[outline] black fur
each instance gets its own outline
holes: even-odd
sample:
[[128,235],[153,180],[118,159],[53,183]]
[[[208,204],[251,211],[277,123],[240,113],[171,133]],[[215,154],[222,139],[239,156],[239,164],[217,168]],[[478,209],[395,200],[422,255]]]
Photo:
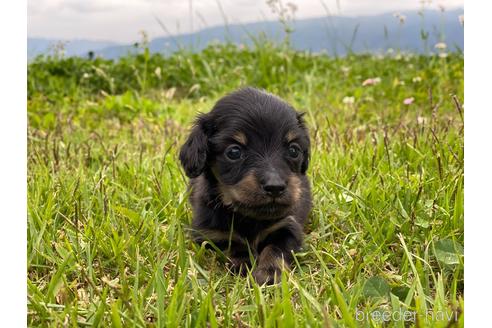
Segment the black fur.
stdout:
[[257,264],[252,274],[259,283],[272,283],[277,279],[283,265],[290,266],[293,259],[292,254],[302,246],[303,232],[311,207],[311,194],[309,181],[305,173],[309,165],[310,143],[308,132],[301,114],[278,97],[254,88],[244,88],[230,94],[219,100],[210,113],[199,115],[188,139],[182,147],[179,158],[190,181],[192,192],[190,197],[193,210],[193,237],[196,242],[210,241],[226,252],[233,269],[242,272],[251,265],[251,254]]

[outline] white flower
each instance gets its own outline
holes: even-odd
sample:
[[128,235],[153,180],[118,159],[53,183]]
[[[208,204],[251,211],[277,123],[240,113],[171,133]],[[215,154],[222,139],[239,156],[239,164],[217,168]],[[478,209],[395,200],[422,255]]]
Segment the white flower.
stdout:
[[447,53],[443,52],[438,54],[439,58],[445,58],[449,55]]
[[418,116],[417,119],[417,123],[420,125],[426,124],[428,120],[427,119],[426,117]]
[[422,80],[423,79],[419,76],[417,76],[413,78],[412,81],[414,83],[420,83]]
[[355,100],[356,99],[352,96],[345,96],[342,100],[343,103],[347,105],[349,105],[354,104]]
[[373,85],[379,84],[381,82],[381,78],[377,77],[375,78],[369,78],[364,81],[363,81],[362,85],[364,86]]
[[406,105],[411,105],[414,101],[414,97],[410,97],[405,99],[404,98],[403,104]]
[[437,49],[442,50],[447,48],[447,46],[444,42],[440,42],[436,44],[435,47]]

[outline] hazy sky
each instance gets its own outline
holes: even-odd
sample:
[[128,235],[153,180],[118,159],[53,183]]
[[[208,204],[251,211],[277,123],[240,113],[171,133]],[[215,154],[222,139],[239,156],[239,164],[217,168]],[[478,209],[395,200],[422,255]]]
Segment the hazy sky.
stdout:
[[[166,35],[155,19],[156,16],[165,24],[170,33],[183,33],[211,26],[224,24],[224,19],[219,8],[219,3],[229,23],[244,23],[266,19],[276,19],[264,0],[102,0],[28,0],[28,36],[65,39],[83,39],[108,40],[122,42],[130,42],[140,39],[139,31],[144,30],[148,33],[150,38]],[[395,12],[422,8],[423,4],[428,9],[437,9],[441,5],[446,9],[450,9],[463,6],[463,0],[323,0],[282,0],[283,4],[291,2],[297,5],[296,18],[304,18],[327,15],[322,3],[324,2],[332,14],[353,16],[360,15],[368,15],[386,12]]]

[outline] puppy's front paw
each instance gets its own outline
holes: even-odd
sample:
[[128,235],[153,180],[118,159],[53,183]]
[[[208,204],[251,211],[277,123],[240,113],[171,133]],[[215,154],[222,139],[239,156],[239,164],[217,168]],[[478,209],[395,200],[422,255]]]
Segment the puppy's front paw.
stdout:
[[263,284],[265,283],[269,285],[274,284],[280,282],[281,276],[281,271],[288,268],[288,262],[285,261],[283,253],[281,249],[274,245],[270,244],[265,247],[261,252],[257,262],[258,264],[257,268],[253,271],[253,275],[258,284]]
[[281,267],[276,265],[272,263],[272,264],[261,266],[255,269],[252,274],[258,284],[261,285],[265,284],[270,285],[278,283],[280,281],[281,273]]

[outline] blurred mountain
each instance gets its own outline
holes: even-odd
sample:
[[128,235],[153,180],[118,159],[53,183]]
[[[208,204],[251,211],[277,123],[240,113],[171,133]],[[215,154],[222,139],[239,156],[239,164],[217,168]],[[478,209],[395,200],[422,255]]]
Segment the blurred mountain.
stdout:
[[[464,28],[460,25],[459,16],[463,14],[463,8],[443,12],[437,11],[425,11],[421,16],[417,11],[401,12],[399,17],[389,13],[375,16],[347,17],[338,16],[324,17],[297,20],[293,25],[294,31],[291,36],[291,43],[294,48],[316,52],[325,51],[332,55],[343,55],[351,51],[356,53],[365,52],[382,52],[390,48],[419,53],[433,51],[436,43],[443,41],[447,44],[449,51],[464,49]],[[197,51],[202,49],[211,42],[221,42],[228,41],[238,44],[252,45],[254,39],[263,34],[270,39],[280,41],[284,38],[283,26],[278,22],[272,21],[211,27],[193,33],[180,35],[156,38],[149,43],[150,52],[172,53],[180,48],[185,48]],[[141,51],[133,45],[113,45],[108,43],[77,40],[68,43],[66,49],[66,55],[86,56],[89,51],[93,51],[96,55],[113,59],[129,53]],[[39,39],[28,39],[28,53],[36,44],[39,52]]]
[[65,56],[86,56],[89,51],[96,52],[109,47],[114,47],[119,45],[118,43],[109,41],[98,41],[77,39],[71,40],[61,40],[42,38],[27,38],[27,56],[29,60],[41,54],[53,54],[56,50],[55,49],[63,49]]

